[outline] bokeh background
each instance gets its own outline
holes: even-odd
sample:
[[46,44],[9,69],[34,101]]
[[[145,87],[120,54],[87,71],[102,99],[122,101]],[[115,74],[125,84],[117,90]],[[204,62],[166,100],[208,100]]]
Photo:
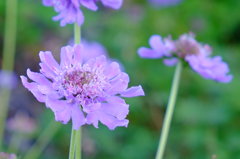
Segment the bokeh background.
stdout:
[[[174,67],[167,67],[163,65],[161,60],[140,59],[137,54],[137,49],[141,46],[148,46],[148,39],[153,34],[159,34],[163,36],[171,35],[175,38],[184,33],[195,32],[197,40],[207,43],[213,47],[213,55],[221,55],[228,64],[234,77],[233,81],[228,84],[223,84],[204,79],[187,67],[183,71],[178,97],[165,154],[167,159],[240,159],[240,61],[240,0],[184,0],[174,5],[160,5],[152,4],[145,0],[125,0],[122,8],[117,11],[101,7],[97,13],[84,9],[85,22],[82,28],[82,38],[100,43],[107,49],[109,56],[121,62],[131,79],[130,85],[142,85],[147,96],[125,100],[130,104],[130,111],[128,118],[130,122],[128,128],[121,128],[111,131],[102,125],[97,129],[92,126],[83,126],[83,159],[150,159],[154,158],[158,144],[159,136],[166,107],[174,71]],[[73,36],[73,26],[60,27],[58,22],[51,21],[52,16],[56,15],[52,7],[44,7],[39,0],[19,0],[18,9],[18,17],[17,40],[15,71],[17,75],[25,75],[27,67],[36,72],[39,68],[38,64],[39,60],[38,52],[42,50],[50,50],[54,52],[55,57],[59,58],[60,47],[69,44]],[[41,133],[54,118],[53,113],[37,100],[18,81],[18,85],[12,92],[8,121],[20,112],[30,117],[35,123],[35,130],[23,137],[20,146],[17,150],[19,155],[24,155]],[[59,124],[60,128],[54,135],[40,157],[42,159],[67,159],[71,129],[71,124],[63,125]],[[0,50],[2,50],[5,13],[5,0],[0,0]],[[7,146],[18,130],[13,131],[6,127],[5,134],[5,146]],[[2,52],[0,58],[1,64]]]

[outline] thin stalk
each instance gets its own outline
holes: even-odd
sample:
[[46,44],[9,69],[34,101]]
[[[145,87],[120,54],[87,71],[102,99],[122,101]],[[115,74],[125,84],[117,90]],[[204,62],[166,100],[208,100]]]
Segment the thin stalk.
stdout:
[[60,128],[61,126],[61,124],[55,122],[55,120],[53,120],[41,134],[38,139],[37,139],[35,143],[29,150],[25,156],[24,159],[35,159],[39,158],[40,155],[44,149],[48,144],[53,137]]
[[77,25],[79,24],[75,23],[74,26],[74,42],[75,44],[79,44],[81,41],[81,27]]
[[72,127],[71,138],[70,142],[69,155],[69,159],[74,159],[75,157],[75,146],[76,136],[76,132]]
[[81,159],[81,128],[78,129],[80,130],[76,130],[76,140],[74,141],[76,141],[75,145],[75,149],[76,153],[75,156],[76,154],[75,159]]
[[[6,0],[6,12],[5,27],[4,36],[3,53],[3,57],[2,70],[12,71],[14,66],[14,61],[16,42],[16,37],[17,17],[17,0]],[[10,90],[6,89],[4,89],[2,94],[0,95],[2,96],[0,110],[0,149],[1,149],[3,142],[3,137],[5,125],[5,122],[8,111],[8,105],[10,97]]]
[[181,61],[179,61],[176,67],[176,68],[173,81],[170,95],[167,108],[165,118],[164,116],[164,121],[161,136],[159,141],[159,145],[156,157],[156,159],[162,159],[164,154],[164,152],[166,145],[169,132],[169,130],[173,114],[176,101],[177,94],[179,85],[180,77],[182,68],[182,64]]
[[[81,159],[81,128],[78,129],[80,130],[76,130],[72,129],[70,145],[69,154],[69,159]],[[79,27],[77,23],[75,23],[74,26],[74,42],[75,44],[79,44],[81,40],[81,30],[80,25]]]

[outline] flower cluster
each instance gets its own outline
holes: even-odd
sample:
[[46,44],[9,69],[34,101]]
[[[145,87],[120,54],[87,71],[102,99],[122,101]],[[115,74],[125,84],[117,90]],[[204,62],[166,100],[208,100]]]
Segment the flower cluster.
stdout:
[[191,32],[190,34],[185,34],[181,35],[179,39],[173,41],[170,37],[164,38],[158,35],[153,35],[149,41],[151,48],[141,47],[138,51],[139,56],[143,58],[163,58],[166,65],[171,66],[177,63],[180,58],[186,61],[194,71],[201,75],[202,77],[220,82],[226,83],[232,81],[232,75],[228,74],[229,70],[228,65],[224,62],[220,56],[211,57],[211,49],[208,45],[199,43],[195,40],[194,36]]
[[105,125],[110,129],[113,129],[118,126],[128,126],[128,120],[126,119],[129,109],[129,105],[120,97],[131,97],[144,95],[144,93],[141,86],[137,86],[128,88],[129,78],[127,74],[121,71],[118,63],[114,62],[108,62],[104,55],[89,59],[85,62],[81,61],[85,58],[82,56],[87,54],[82,52],[88,50],[82,49],[82,45],[75,45],[73,46],[66,46],[61,49],[61,57],[60,66],[54,59],[50,51],[40,52],[39,55],[41,60],[40,65],[40,73],[33,72],[28,69],[27,72],[28,77],[33,81],[29,82],[25,76],[21,76],[23,85],[36,97],[38,101],[45,103],[47,107],[53,111],[55,115],[55,119],[65,124],[71,119],[73,124],[73,129],[78,129],[81,125],[88,124],[92,124],[97,128],[99,121]]
[[57,16],[53,17],[53,20],[58,21],[58,20],[62,21],[60,23],[61,26],[65,26],[67,24],[78,23],[78,25],[82,25],[82,24],[84,21],[84,17],[82,12],[80,8],[82,6],[87,8],[93,11],[96,11],[98,8],[99,7],[95,4],[100,1],[104,6],[109,7],[114,9],[118,9],[121,7],[122,3],[123,0],[43,0],[43,4],[46,6],[50,6],[54,7],[55,11],[59,13]]

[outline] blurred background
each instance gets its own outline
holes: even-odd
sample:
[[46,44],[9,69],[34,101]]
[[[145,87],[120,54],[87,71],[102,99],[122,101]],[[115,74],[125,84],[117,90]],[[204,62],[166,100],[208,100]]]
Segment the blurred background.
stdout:
[[[158,0],[125,0],[122,8],[116,11],[102,7],[96,13],[83,8],[85,22],[82,28],[82,38],[91,41],[97,41],[105,47],[110,57],[119,61],[131,78],[130,86],[142,84],[147,96],[130,99],[126,99],[130,106],[130,111],[128,118],[130,122],[128,128],[121,128],[111,131],[102,125],[97,129],[92,126],[83,126],[83,159],[153,159],[157,149],[161,126],[166,107],[174,71],[174,67],[168,67],[163,65],[161,60],[140,59],[136,50],[141,46],[148,46],[148,39],[153,34],[159,34],[163,36],[171,35],[174,39],[184,33],[195,32],[197,40],[212,46],[214,55],[221,55],[228,64],[234,77],[233,81],[228,84],[223,84],[204,79],[187,67],[183,70],[178,97],[165,154],[167,159],[240,159],[240,101],[239,97],[240,83],[240,0]],[[52,7],[44,7],[40,0],[19,0],[18,7],[18,20],[15,71],[17,76],[26,74],[26,69],[31,68],[34,72],[39,70],[39,60],[38,53],[42,50],[52,50],[56,58],[59,58],[60,47],[69,44],[73,36],[73,26],[60,27],[59,22],[55,22],[50,19],[57,14]],[[53,113],[42,104],[37,101],[22,85],[18,78],[18,85],[12,92],[7,123],[11,123],[16,116],[26,116],[31,119],[25,120],[31,131],[21,132],[21,126],[24,130],[27,125],[20,122],[19,127],[7,126],[5,132],[5,146],[17,141],[12,139],[17,133],[21,133],[20,148],[12,146],[19,155],[23,155],[54,118]],[[71,128],[70,124],[65,125],[59,124],[56,132],[39,158],[44,159],[66,159],[68,155]],[[5,0],[0,0],[0,50],[2,50],[5,13]],[[0,58],[0,65],[2,58],[2,52]]]

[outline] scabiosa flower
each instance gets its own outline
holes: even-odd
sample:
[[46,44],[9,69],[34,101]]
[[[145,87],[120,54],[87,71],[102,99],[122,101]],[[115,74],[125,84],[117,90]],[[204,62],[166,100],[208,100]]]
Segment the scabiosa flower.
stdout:
[[123,0],[43,0],[43,4],[46,6],[50,6],[54,7],[55,11],[59,13],[57,16],[53,17],[53,20],[58,21],[58,20],[62,21],[60,23],[61,26],[65,26],[67,24],[78,23],[78,25],[82,25],[84,18],[83,14],[80,8],[82,6],[87,8],[93,11],[95,11],[99,8],[98,7],[96,4],[97,2],[101,2],[104,6],[109,7],[114,9],[118,9],[121,7],[122,3]]
[[169,37],[162,39],[162,37],[158,35],[153,35],[149,41],[151,48],[141,47],[138,51],[139,56],[143,58],[163,58],[166,65],[171,66],[175,65],[180,58],[186,61],[194,71],[201,75],[203,78],[214,80],[218,82],[229,83],[232,79],[232,75],[228,74],[229,70],[228,65],[224,62],[222,60],[220,56],[210,57],[212,50],[208,45],[197,42],[194,37],[194,34],[190,33],[191,34],[185,34],[181,35],[179,39],[173,40]]
[[88,51],[81,49],[82,45],[76,45],[72,46],[66,46],[61,49],[61,57],[60,66],[54,59],[50,51],[45,52],[41,51],[39,54],[41,60],[40,65],[40,73],[33,72],[28,69],[27,72],[28,77],[33,81],[28,83],[28,79],[24,76],[21,76],[22,82],[25,87],[32,92],[39,102],[43,102],[49,108],[54,112],[56,121],[59,121],[65,124],[72,118],[73,129],[78,129],[81,125],[88,124],[92,124],[97,128],[99,121],[105,125],[110,129],[114,129],[118,126],[128,126],[128,120],[126,118],[129,106],[122,97],[128,97],[143,96],[144,94],[141,86],[137,86],[128,88],[129,79],[128,75],[120,70],[118,63],[114,62],[109,63],[103,55],[95,58],[90,59],[86,62],[82,62],[82,51]]

